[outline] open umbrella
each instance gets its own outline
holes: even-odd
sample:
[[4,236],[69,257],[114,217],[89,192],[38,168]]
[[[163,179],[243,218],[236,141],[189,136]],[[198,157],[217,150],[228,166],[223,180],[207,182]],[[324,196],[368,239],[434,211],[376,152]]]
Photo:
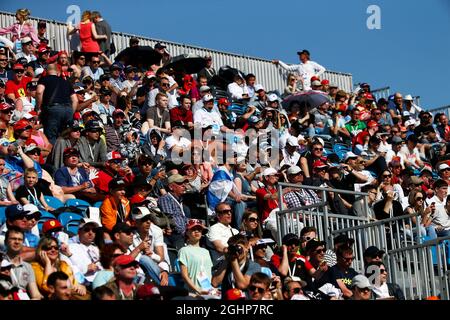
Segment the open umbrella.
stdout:
[[203,69],[206,65],[206,58],[193,54],[183,54],[172,58],[168,64],[164,66],[164,69],[173,69],[175,72],[180,73],[192,74],[197,73]]
[[243,79],[245,74],[241,71],[235,68],[229,67],[231,66],[225,65],[227,66],[222,66],[219,70],[218,74],[213,76],[208,83],[209,86],[213,86],[221,88],[223,90],[227,90],[227,85],[233,82],[236,75],[240,75]]
[[132,65],[137,67],[140,66],[147,68],[154,64],[159,65],[162,59],[162,55],[151,47],[149,46],[137,46],[135,47],[129,47],[120,52],[115,58],[115,61],[122,61],[126,65]]
[[312,91],[305,91],[289,96],[282,101],[282,105],[286,110],[290,110],[294,103],[299,103],[300,108],[305,107],[309,110],[316,108],[326,102],[330,102],[330,96],[322,92],[318,91],[310,90]]

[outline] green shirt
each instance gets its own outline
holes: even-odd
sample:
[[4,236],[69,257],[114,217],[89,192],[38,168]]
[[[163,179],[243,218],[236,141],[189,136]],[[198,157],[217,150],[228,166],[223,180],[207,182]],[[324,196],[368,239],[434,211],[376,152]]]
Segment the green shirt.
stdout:
[[[208,279],[210,284],[212,276],[211,271],[213,265],[208,250],[201,247],[193,246],[189,245],[184,247],[179,250],[178,257],[179,262],[187,267],[189,277],[198,288],[209,289],[208,287],[205,287],[205,280],[201,281],[204,278]],[[202,287],[202,283],[204,284]]]
[[345,126],[345,127],[350,134],[354,137],[356,136],[366,128],[366,125],[364,121],[358,120],[356,124],[353,124],[352,121],[349,121]]

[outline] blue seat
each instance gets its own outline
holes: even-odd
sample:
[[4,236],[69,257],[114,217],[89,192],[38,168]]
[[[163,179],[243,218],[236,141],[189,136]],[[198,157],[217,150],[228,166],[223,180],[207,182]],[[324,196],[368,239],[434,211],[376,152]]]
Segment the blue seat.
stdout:
[[5,213],[6,209],[6,206],[2,206],[1,208],[0,206],[0,225],[3,225],[6,221],[6,217]]
[[169,276],[169,286],[184,287],[185,287],[185,283],[181,275],[181,273],[170,273]]
[[68,206],[73,206],[77,207],[81,209],[86,209],[92,205],[86,201],[79,199],[70,199],[66,201],[65,205]]
[[64,212],[59,215],[58,214],[58,219],[63,226],[65,227],[69,224],[68,223],[75,221],[79,221],[83,219],[83,216],[80,215],[72,212]]
[[77,235],[78,233],[79,226],[80,220],[73,220],[69,222],[68,222],[66,226],[65,225],[65,230],[69,235],[70,236]]
[[38,228],[40,233],[42,230],[42,226],[47,220],[56,219],[56,218],[52,213],[42,210],[40,210],[41,216],[38,222]]
[[101,201],[96,202],[93,206],[93,207],[100,208],[100,206],[101,206],[103,202]]
[[58,199],[52,196],[45,195],[44,198],[48,205],[53,208],[56,209],[63,207],[64,207],[64,203],[62,202]]

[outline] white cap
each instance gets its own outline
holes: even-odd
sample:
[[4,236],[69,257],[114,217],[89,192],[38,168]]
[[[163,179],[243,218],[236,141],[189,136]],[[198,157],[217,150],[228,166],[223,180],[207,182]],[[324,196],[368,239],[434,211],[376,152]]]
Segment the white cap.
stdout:
[[278,171],[273,168],[266,168],[263,172],[263,176],[267,176],[274,175],[278,173]]
[[298,174],[298,173],[302,172],[301,168],[298,166],[292,166],[287,170],[287,174],[290,175]]
[[299,146],[298,139],[297,137],[293,136],[289,136],[286,142],[286,144],[289,144],[291,146]]
[[37,206],[36,206],[33,204],[27,204],[23,206],[23,209],[28,212],[27,215],[31,215],[37,212],[41,212],[40,211]]
[[210,91],[211,90],[209,86],[201,86],[199,89],[200,92]]
[[208,102],[214,100],[214,97],[210,94],[206,94],[203,98],[203,100],[202,98],[203,102]]
[[138,220],[143,218],[151,214],[148,208],[144,207],[135,207],[137,208],[133,209],[132,215],[132,219],[134,220]]
[[413,119],[409,119],[411,120],[407,120],[405,123],[406,128],[407,127],[411,125],[416,125],[416,121]]
[[380,145],[377,151],[381,153],[385,153],[389,151],[389,149],[384,144],[380,144]]
[[21,43],[25,43],[32,42],[32,39],[29,37],[27,36],[21,39]]
[[256,84],[254,87],[255,92],[258,92],[260,90],[264,90],[265,92],[265,88],[260,84]]
[[410,94],[406,94],[408,95],[404,95],[406,96],[402,99],[404,100],[413,101],[413,99],[411,95]]
[[320,81],[318,80],[316,80],[312,82],[311,85],[314,86],[321,86],[322,85]]
[[5,268],[13,265],[11,262],[5,259],[4,258],[1,262],[1,263],[0,267],[3,268]]
[[315,140],[319,142],[322,146],[325,146],[325,144],[323,139],[319,137],[315,137],[314,136],[313,141]]
[[278,96],[275,94],[273,93],[268,95],[268,100],[271,102],[278,101]]
[[90,224],[95,224],[97,228],[101,226],[101,225],[98,221],[88,218],[84,218],[80,221],[79,228],[80,229],[82,229],[85,225]]
[[363,275],[359,274],[360,275],[356,275],[352,280],[352,286],[355,286],[361,289],[367,288],[372,289],[373,287],[368,279],[368,278]]
[[236,164],[241,164],[239,163],[245,162],[246,158],[245,156],[238,156],[236,159]]
[[344,162],[347,162],[347,160],[353,158],[357,158],[358,156],[352,152],[350,151],[346,153],[344,157]]
[[440,171],[450,168],[450,166],[448,164],[444,163],[442,164],[440,164],[438,168],[438,171]]

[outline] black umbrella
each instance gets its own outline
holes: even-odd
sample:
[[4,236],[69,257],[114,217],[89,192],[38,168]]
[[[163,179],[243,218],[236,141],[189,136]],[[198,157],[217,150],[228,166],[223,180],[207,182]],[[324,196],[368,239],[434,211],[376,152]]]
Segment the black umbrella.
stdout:
[[162,55],[150,46],[138,46],[134,47],[129,47],[120,52],[115,58],[115,61],[122,61],[126,65],[132,65],[137,67],[140,66],[147,68],[154,64],[159,65],[162,59]]
[[330,102],[330,96],[322,92],[318,91],[310,90],[312,91],[306,91],[302,92],[289,96],[282,101],[282,105],[286,110],[290,110],[290,109],[294,103],[298,103],[301,107],[305,107],[309,110],[316,108],[326,102]]
[[231,67],[227,65],[220,68],[219,71],[218,75],[222,78],[227,81],[228,84],[233,82],[236,75],[238,75],[243,78],[245,77],[244,73],[241,71],[235,68]]
[[205,58],[194,54],[183,54],[172,58],[168,64],[164,66],[164,69],[172,69],[176,72],[182,74],[180,73],[192,74],[197,73],[205,67],[207,62]]

